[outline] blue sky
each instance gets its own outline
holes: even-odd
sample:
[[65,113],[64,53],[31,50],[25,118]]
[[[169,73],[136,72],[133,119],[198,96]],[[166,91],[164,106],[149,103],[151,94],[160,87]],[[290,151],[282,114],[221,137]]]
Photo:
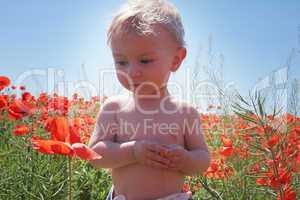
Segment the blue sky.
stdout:
[[[237,87],[242,93],[249,90],[259,79],[266,76],[275,70],[284,67],[293,48],[295,52],[291,64],[292,78],[300,77],[300,11],[300,1],[294,0],[281,1],[277,0],[251,1],[225,0],[170,0],[177,6],[181,13],[186,32],[186,39],[188,51],[188,56],[178,72],[173,76],[172,80],[181,81],[185,70],[193,67],[196,59],[203,64],[207,63],[210,37],[212,42],[212,52],[216,56],[215,65],[219,63],[217,59],[221,53],[224,57],[223,73],[226,82],[233,81]],[[112,15],[125,0],[106,1],[102,0],[10,0],[0,0],[0,74],[9,76],[15,82],[21,74],[32,69],[47,70],[48,67],[64,71],[66,81],[73,82],[80,79],[80,67],[84,62],[87,79],[98,87],[99,69],[109,68],[113,70],[113,62],[110,50],[106,45],[106,30]],[[29,78],[24,83],[28,89],[34,92],[45,89],[45,78],[38,78],[34,81]],[[116,79],[112,77],[105,81],[105,91],[109,96],[114,87],[119,85]]]

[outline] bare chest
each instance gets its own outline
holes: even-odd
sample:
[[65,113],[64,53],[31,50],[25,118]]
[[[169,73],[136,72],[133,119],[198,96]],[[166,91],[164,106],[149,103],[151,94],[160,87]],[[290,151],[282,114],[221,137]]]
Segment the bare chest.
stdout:
[[118,114],[117,118],[119,129],[117,136],[117,142],[124,142],[132,140],[148,140],[166,144],[184,144],[183,135],[182,131],[183,121],[180,116],[180,114],[168,114],[159,112],[152,114],[144,114],[137,111],[133,109],[123,111]]

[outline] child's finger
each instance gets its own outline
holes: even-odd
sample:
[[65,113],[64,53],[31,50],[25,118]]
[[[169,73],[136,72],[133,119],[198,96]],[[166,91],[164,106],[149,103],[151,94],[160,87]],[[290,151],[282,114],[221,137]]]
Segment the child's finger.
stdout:
[[156,168],[160,168],[167,169],[168,167],[168,166],[163,164],[149,159],[149,160],[146,161],[146,164],[149,166]]
[[170,161],[170,163],[178,163],[180,161],[180,157],[173,157],[169,159]]
[[161,145],[157,144],[150,144],[148,147],[148,149],[154,152],[159,153],[163,153],[161,152],[165,153],[169,150],[165,147]]
[[148,151],[146,157],[147,155],[147,158],[151,159],[151,160],[160,162],[166,164],[167,166],[170,162],[169,160],[157,154],[150,151]]
[[168,150],[166,154],[167,157],[171,157],[178,156],[178,152],[177,151],[169,150]]

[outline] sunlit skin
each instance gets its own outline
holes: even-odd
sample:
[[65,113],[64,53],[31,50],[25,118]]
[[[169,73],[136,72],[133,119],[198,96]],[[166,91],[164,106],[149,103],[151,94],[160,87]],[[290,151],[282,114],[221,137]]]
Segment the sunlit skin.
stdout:
[[[170,33],[157,25],[154,32],[158,35],[141,36],[133,32],[113,37],[111,47],[119,81],[127,89],[131,91],[133,95],[127,98],[121,97],[108,98],[97,119],[98,127],[90,141],[90,146],[104,157],[100,160],[91,162],[93,166],[103,168],[111,168],[113,181],[115,188],[115,195],[123,194],[128,200],[153,199],[160,198],[175,193],[180,193],[183,186],[184,175],[197,173],[206,170],[209,165],[209,157],[206,144],[199,128],[189,132],[183,131],[183,123],[186,118],[191,124],[195,121],[199,126],[199,113],[189,105],[178,101],[170,95],[166,87],[170,74],[178,69],[186,55],[186,49],[179,46]],[[164,124],[169,125],[174,123],[180,127],[171,134],[166,134],[154,127],[154,124]],[[120,129],[109,134],[101,132],[100,125],[105,127],[117,122]],[[138,128],[134,130],[122,131],[126,123]],[[172,114],[165,113],[161,106],[162,100],[165,108],[177,111]],[[149,120],[150,126],[145,133],[145,120]],[[155,111],[150,114],[145,111]],[[105,111],[115,111],[109,113]]]

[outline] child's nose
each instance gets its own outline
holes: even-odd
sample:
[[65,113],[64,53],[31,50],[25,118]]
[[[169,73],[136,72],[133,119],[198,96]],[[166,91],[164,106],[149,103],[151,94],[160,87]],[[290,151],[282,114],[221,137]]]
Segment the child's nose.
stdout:
[[138,77],[142,75],[141,70],[140,68],[139,70],[139,66],[135,65],[131,65],[128,70],[128,73],[129,77],[133,78]]

